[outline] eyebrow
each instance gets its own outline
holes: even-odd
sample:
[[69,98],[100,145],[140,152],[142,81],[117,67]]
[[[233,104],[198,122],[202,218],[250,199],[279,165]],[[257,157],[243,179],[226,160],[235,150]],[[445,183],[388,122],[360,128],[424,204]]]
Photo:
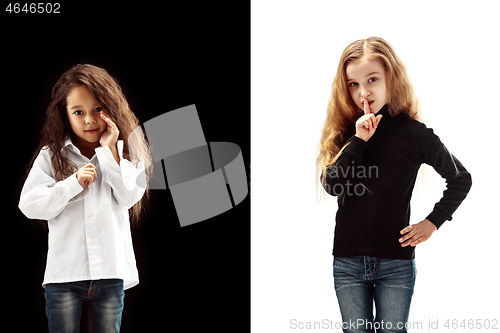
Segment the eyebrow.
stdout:
[[[364,77],[366,77],[376,74],[381,74],[378,72],[373,72],[368,74]],[[347,82],[355,80],[353,79],[348,79]]]
[[[71,107],[70,106],[70,110],[82,108],[84,107],[81,105],[76,105]],[[100,103],[96,103],[91,107],[95,107],[97,106],[101,107],[101,104]]]

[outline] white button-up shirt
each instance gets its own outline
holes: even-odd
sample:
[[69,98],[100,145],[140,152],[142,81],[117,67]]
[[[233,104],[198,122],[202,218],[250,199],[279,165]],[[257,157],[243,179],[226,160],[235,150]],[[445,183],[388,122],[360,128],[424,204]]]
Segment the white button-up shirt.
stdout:
[[49,229],[48,250],[45,274],[42,285],[75,281],[117,278],[124,280],[124,290],[133,287],[139,282],[130,228],[128,209],[141,199],[145,189],[136,185],[136,179],[145,168],[142,159],[136,168],[129,160],[123,158],[123,140],[117,141],[117,148],[120,159],[120,165],[116,162],[109,147],[98,147],[90,160],[81,154],[80,150],[67,138],[65,144],[69,159],[75,163],[78,169],[90,162],[97,168],[97,179],[85,189],[80,186],[75,173],[62,181],[56,181],[51,163],[52,152],[48,149],[42,149],[35,161],[23,187],[18,208],[29,218],[47,220]]

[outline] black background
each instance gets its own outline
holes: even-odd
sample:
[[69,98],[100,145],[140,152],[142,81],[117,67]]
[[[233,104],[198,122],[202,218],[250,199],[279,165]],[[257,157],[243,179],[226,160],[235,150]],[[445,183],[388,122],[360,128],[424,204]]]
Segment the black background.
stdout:
[[[52,87],[63,72],[79,63],[90,63],[104,68],[118,80],[131,106],[141,123],[166,112],[191,104],[196,104],[206,140],[234,142],[241,147],[250,184],[250,1],[226,2],[187,2],[184,6],[142,2],[107,5],[87,1],[80,4],[61,4],[61,14],[6,13],[7,2],[2,3],[1,14],[1,127],[3,131],[2,178],[7,184],[8,202],[2,205],[8,210],[3,219],[2,266],[2,297],[4,305],[4,324],[14,325],[16,332],[46,332],[45,301],[41,285],[45,268],[47,245],[47,232],[34,221],[28,219],[17,209],[22,177],[37,145]],[[126,291],[121,332],[184,332],[212,330],[219,332],[250,332],[250,195],[240,204],[226,213],[181,229],[169,190],[151,192],[150,208],[139,228],[132,233],[140,280],[140,284]]]

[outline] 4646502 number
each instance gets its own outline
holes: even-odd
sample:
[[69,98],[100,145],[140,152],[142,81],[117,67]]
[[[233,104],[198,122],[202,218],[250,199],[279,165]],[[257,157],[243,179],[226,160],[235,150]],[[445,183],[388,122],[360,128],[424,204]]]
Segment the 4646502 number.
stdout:
[[60,7],[61,7],[60,3],[26,3],[22,4],[18,3],[9,3],[5,11],[12,13],[33,13],[31,14],[37,13],[42,14],[40,13],[56,14],[60,13]]

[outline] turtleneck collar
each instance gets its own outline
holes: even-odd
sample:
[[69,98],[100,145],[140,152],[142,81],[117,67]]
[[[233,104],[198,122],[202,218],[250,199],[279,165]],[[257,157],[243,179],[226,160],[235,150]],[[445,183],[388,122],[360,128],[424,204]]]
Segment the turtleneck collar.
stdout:
[[382,115],[381,123],[384,123],[391,120],[394,117],[390,114],[388,106],[386,103],[375,115],[375,116]]
[[[386,103],[376,114],[374,114],[375,116],[382,115],[383,115],[382,119],[387,119],[392,116],[391,115],[389,111],[388,106]],[[363,111],[360,115],[360,118],[363,114],[364,115]]]
[[386,103],[375,115],[375,116],[382,115],[385,117],[386,116],[391,116],[388,109],[388,105]]

